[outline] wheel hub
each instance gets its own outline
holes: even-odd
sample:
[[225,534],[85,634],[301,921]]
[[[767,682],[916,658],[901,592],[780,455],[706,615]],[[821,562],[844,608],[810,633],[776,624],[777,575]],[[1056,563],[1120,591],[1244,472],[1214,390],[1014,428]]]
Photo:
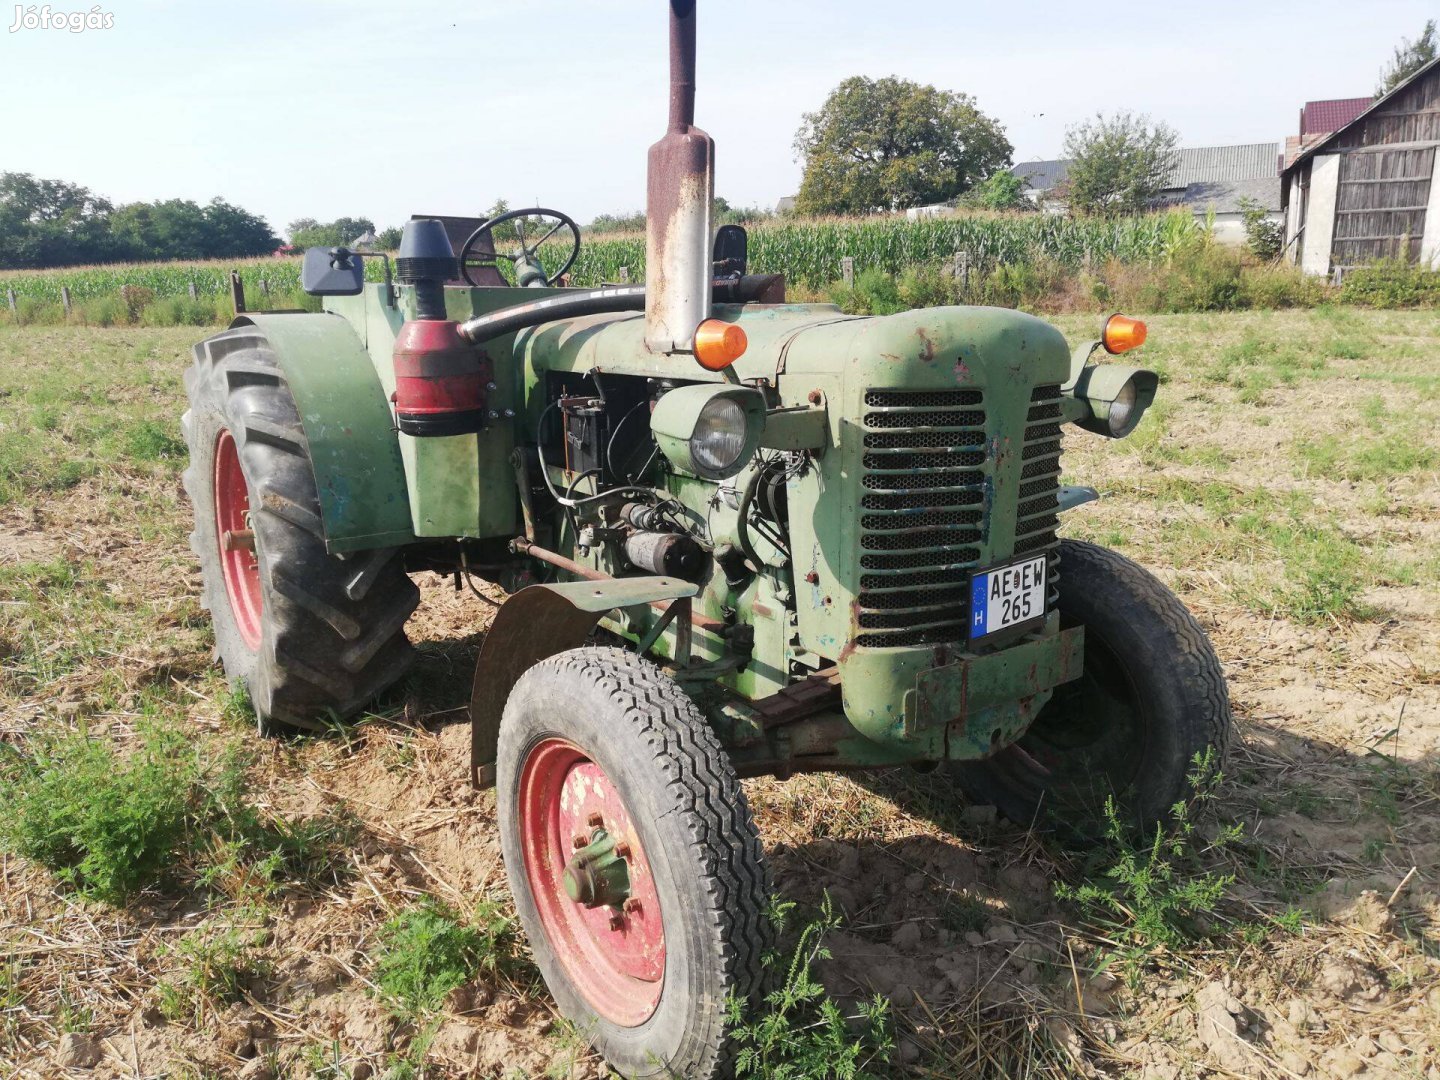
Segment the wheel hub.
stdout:
[[618,853],[616,839],[602,828],[597,828],[588,843],[574,854],[566,865],[563,877],[564,889],[570,900],[588,909],[604,906],[621,907],[630,896],[629,869],[624,857]]

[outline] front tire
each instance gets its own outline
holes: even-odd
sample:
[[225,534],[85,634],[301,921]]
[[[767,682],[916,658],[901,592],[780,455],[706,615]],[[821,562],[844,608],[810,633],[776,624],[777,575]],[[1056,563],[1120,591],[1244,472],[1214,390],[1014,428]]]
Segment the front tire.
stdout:
[[195,515],[190,541],[203,573],[203,604],[211,613],[217,649],[230,680],[246,689],[262,732],[270,734],[296,728],[321,730],[325,719],[351,716],[405,673],[414,657],[403,627],[420,599],[394,548],[341,558],[326,553],[317,486],[300,417],[275,352],[254,327],[238,327],[206,340],[194,348],[194,364],[184,375],[190,406],[181,421],[191,460],[183,478]]
[[1065,539],[1060,546],[1059,612],[1062,627],[1084,626],[1084,670],[1079,680],[1060,686],[1019,741],[985,761],[956,765],[961,786],[974,801],[992,804],[1007,818],[1021,825],[1052,826],[1071,835],[1092,836],[1103,829],[1105,799],[1113,796],[1122,821],[1146,830],[1170,819],[1173,806],[1191,798],[1197,758],[1218,769],[1229,746],[1232,726],[1228,693],[1220,664],[1206,634],[1180,600],[1150,573],[1117,553],[1089,543]]
[[[624,1077],[714,1078],[729,1067],[730,1049],[726,1015],[729,999],[752,1000],[760,984],[763,951],[770,945],[767,880],[757,833],[731,763],[695,704],[652,663],[616,648],[581,648],[544,660],[524,674],[507,700],[499,736],[497,771],[497,812],[507,876],[536,961],[558,1007]],[[589,893],[582,902],[573,896],[575,879],[596,880],[616,870],[608,849],[624,853],[623,892]],[[601,872],[564,875],[592,850],[588,843],[607,853]]]

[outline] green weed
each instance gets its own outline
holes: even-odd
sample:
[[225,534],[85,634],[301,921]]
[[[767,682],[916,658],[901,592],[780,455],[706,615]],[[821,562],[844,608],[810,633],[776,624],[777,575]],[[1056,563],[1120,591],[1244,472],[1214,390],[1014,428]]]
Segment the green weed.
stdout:
[[160,984],[159,1005],[162,1013],[172,1020],[188,1020],[198,1025],[203,1022],[206,1010],[214,1011],[224,1006],[244,999],[252,981],[265,978],[272,968],[261,952],[269,936],[257,926],[232,926],[214,930],[196,930],[184,937],[174,951],[184,964],[179,978]]
[[82,732],[37,736],[31,740],[29,757],[11,750],[0,774],[0,797],[10,809],[0,820],[0,841],[21,855],[49,868],[58,878],[89,897],[117,903],[157,882],[173,863],[192,827],[197,766],[191,745],[177,734],[153,727],[145,731],[136,750],[123,760],[107,745]]
[[385,924],[379,935],[374,983],[395,1014],[413,1019],[437,1008],[451,991],[483,973],[491,977],[529,977],[528,965],[522,958],[515,921],[502,913],[497,904],[484,900],[478,905],[473,923],[463,923],[452,911],[436,901],[430,901],[404,911]]
[[1104,837],[1100,850],[1092,854],[1089,862],[1099,868],[1079,884],[1057,883],[1056,897],[1075,904],[1083,919],[1101,929],[1134,981],[1157,950],[1177,950],[1209,935],[1208,923],[1236,878],[1209,868],[1205,858],[1240,839],[1244,827],[1237,825],[1220,829],[1212,840],[1204,841],[1193,821],[1196,811],[1214,800],[1221,777],[1213,769],[1213,754],[1195,759],[1190,780],[1195,793],[1192,803],[1180,802],[1172,809],[1173,827],[1168,832],[1158,827],[1148,844],[1122,819],[1112,796],[1106,799]]
[[296,823],[261,814],[249,800],[244,758],[231,750],[207,766],[200,748],[178,729],[152,718],[143,721],[135,749],[124,755],[84,731],[45,730],[32,736],[25,752],[0,747],[0,796],[11,811],[0,819],[0,844],[49,869],[58,879],[89,898],[118,904],[146,889],[173,882],[180,871],[189,871],[201,885],[220,888],[236,898],[268,897],[284,884],[335,883],[344,864],[337,856],[353,839],[355,824],[343,811]]
[[[737,1048],[736,1075],[741,1080],[752,1077],[773,1080],[858,1080],[872,1075],[867,1069],[886,1064],[893,1042],[887,1002],[879,996],[861,1005],[858,1014],[848,1020],[813,973],[815,962],[831,958],[824,937],[840,924],[826,894],[817,918],[802,929],[779,986],[768,994],[753,1018],[747,1014],[746,1002],[732,998],[727,1007]],[[780,902],[773,915],[781,924],[794,905]],[[779,957],[770,957],[771,966],[779,964]]]

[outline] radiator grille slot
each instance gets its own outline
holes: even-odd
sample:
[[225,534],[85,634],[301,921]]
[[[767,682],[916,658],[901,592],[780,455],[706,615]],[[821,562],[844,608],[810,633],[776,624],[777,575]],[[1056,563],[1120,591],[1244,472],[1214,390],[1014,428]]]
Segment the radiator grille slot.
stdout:
[[870,389],[863,398],[867,406],[876,407],[912,409],[958,407],[980,405],[983,401],[983,392],[978,390],[950,390],[916,391]]
[[[895,647],[965,640],[969,614],[969,576],[981,558],[980,540],[985,533],[984,471],[987,415],[981,390],[908,391],[871,389],[864,394],[862,487],[859,547],[860,579],[857,646]],[[1057,384],[1032,388],[1021,453],[1016,553],[1048,552],[1052,603],[1058,578],[1057,527],[1061,411]]]
[[984,426],[985,414],[981,411],[932,411],[909,410],[903,411],[865,413],[864,426],[873,429],[893,429],[974,428]]

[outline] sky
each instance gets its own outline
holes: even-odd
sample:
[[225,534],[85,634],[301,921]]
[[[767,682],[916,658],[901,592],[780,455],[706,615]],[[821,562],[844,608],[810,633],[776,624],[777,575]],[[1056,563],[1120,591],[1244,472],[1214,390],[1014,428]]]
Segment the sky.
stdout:
[[[666,111],[666,5],[655,0],[431,0],[252,0],[242,5],[162,0],[102,0],[98,10],[114,17],[109,29],[10,29],[29,6],[3,0],[0,17],[0,169],[77,182],[114,201],[222,198],[264,216],[278,232],[298,217],[368,216],[382,228],[418,214],[479,214],[502,197],[513,207],[538,204],[566,211],[579,220],[643,207],[645,150],[663,131]],[[771,206],[798,187],[801,169],[791,146],[800,121],[845,77],[895,75],[968,94],[1006,129],[1018,162],[1059,156],[1065,129],[1098,113],[1130,108],[1171,124],[1185,147],[1280,140],[1296,131],[1304,100],[1369,95],[1395,45],[1440,15],[1440,0],[1163,3],[997,3],[849,0],[700,0],[697,121],[717,142],[717,193],[735,205]],[[91,11],[77,0],[59,0],[51,12]]]

